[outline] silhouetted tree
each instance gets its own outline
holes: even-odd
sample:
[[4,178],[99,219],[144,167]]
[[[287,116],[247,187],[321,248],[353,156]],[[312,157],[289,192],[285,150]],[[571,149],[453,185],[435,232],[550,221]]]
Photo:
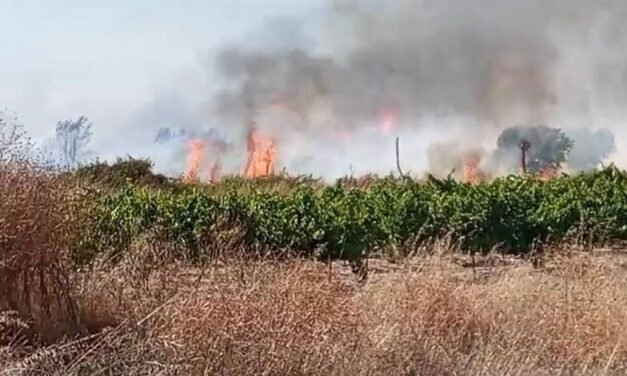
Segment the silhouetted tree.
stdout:
[[509,128],[504,130],[499,137],[497,143],[499,150],[506,152],[510,152],[518,153],[521,142],[527,141],[530,147],[527,153],[527,167],[530,172],[539,172],[548,168],[559,169],[567,159],[569,153],[575,144],[572,139],[566,136],[564,132],[558,129],[540,125],[541,126],[521,126]]
[[22,124],[19,123],[17,117],[8,114],[0,109],[0,162],[6,162],[17,159],[25,158],[33,149],[33,144],[31,140],[27,135]]
[[79,165],[82,159],[88,154],[87,147],[91,139],[92,133],[91,129],[92,125],[86,117],[82,116],[75,120],[66,120],[57,123],[56,130],[56,139],[59,150],[61,161],[66,169],[75,169]]

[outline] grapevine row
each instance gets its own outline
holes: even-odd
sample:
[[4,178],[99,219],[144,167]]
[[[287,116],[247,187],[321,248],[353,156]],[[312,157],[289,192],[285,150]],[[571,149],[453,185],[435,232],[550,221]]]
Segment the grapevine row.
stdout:
[[199,187],[163,190],[132,186],[128,186],[100,198],[91,217],[88,233],[83,240],[83,249],[110,249],[121,253],[138,237],[148,233],[162,241],[174,244],[188,257],[195,258],[226,229],[237,227],[242,230],[244,247],[252,249],[291,250],[306,255],[358,260],[374,250],[397,253],[408,242],[418,242],[449,235],[463,250],[486,252],[496,248],[513,253],[529,252],[536,244],[561,241],[574,236],[591,243],[627,240],[627,174],[613,167],[604,170],[573,176],[561,176],[545,183],[532,177],[510,176],[473,186],[448,179],[440,180],[432,178],[422,181],[384,179],[365,188],[348,187],[341,183],[321,188],[306,184],[287,191],[260,189],[239,190],[227,189],[219,194]]

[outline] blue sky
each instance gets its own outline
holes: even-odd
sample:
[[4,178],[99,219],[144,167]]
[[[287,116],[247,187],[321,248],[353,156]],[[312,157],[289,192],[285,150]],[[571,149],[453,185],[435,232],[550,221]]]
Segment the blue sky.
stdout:
[[[271,20],[278,17],[287,17],[304,20],[311,19],[326,2],[315,0],[234,0],[176,1],[156,0],[42,1],[23,1],[3,0],[0,5],[0,107],[16,114],[35,139],[43,139],[51,134],[57,121],[84,114],[93,120],[96,132],[95,147],[105,149],[117,141],[111,136],[128,126],[128,119],[143,106],[171,90],[190,96],[208,95],[214,78],[207,67],[212,55],[222,47],[235,41],[253,38]],[[112,148],[111,152],[122,152],[127,142],[118,142],[120,148]]]

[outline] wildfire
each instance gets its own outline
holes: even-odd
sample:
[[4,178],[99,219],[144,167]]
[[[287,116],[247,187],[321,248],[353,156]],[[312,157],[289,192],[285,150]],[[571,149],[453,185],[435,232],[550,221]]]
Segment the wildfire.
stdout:
[[188,161],[185,175],[184,176],[184,181],[191,182],[199,180],[201,171],[203,164],[206,151],[209,148],[215,149],[215,154],[216,158],[207,171],[209,181],[215,182],[219,180],[221,171],[221,157],[224,150],[218,145],[198,139],[193,139],[188,142],[189,151],[188,156]]
[[184,180],[189,182],[197,180],[198,176],[202,163],[205,146],[204,142],[202,140],[194,139],[188,142],[189,151],[188,158],[187,168],[185,173]]
[[253,178],[267,176],[274,174],[275,166],[277,155],[275,141],[274,139],[259,132],[255,127],[251,127],[248,133],[247,145],[248,157],[244,174],[248,178]]
[[552,167],[548,167],[539,172],[539,179],[543,181],[547,181],[552,179],[556,177],[557,175],[557,169],[556,169]]
[[221,164],[220,159],[217,159],[212,165],[209,170],[209,177],[210,181],[215,182],[219,181],[221,174],[221,169],[222,165]]
[[480,156],[476,154],[471,154],[464,160],[462,168],[462,177],[463,181],[472,184],[478,184],[485,179],[484,174],[479,167],[479,164],[481,160]]

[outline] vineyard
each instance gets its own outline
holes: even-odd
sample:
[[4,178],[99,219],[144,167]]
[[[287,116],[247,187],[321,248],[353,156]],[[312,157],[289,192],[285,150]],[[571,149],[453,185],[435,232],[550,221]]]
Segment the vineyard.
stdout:
[[573,243],[591,248],[627,241],[627,174],[613,167],[583,174],[543,180],[532,175],[510,176],[475,184],[430,177],[418,180],[383,177],[344,178],[330,185],[314,178],[276,175],[262,178],[227,177],[214,184],[195,183],[154,174],[147,160],[122,160],[112,164],[100,163],[61,173],[26,163],[0,163],[0,368],[6,374],[121,374],[205,375],[210,374],[380,375],[397,374],[513,374],[624,375],[627,365],[625,255],[620,252],[579,252]]
[[432,177],[419,181],[395,179],[391,177],[359,180],[346,178],[329,187],[313,179],[275,177],[253,180],[229,178],[218,184],[208,185],[175,183],[158,187],[128,183],[119,185],[99,195],[89,215],[89,224],[81,244],[83,262],[94,254],[93,250],[108,250],[116,254],[125,251],[136,239],[148,235],[159,241],[175,245],[183,257],[194,260],[220,236],[220,232],[237,228],[241,230],[241,245],[248,250],[289,251],[303,255],[357,261],[375,252],[390,256],[397,256],[408,249],[407,245],[445,237],[457,244],[460,250],[485,253],[494,250],[519,254],[541,249],[546,244],[568,241],[597,245],[627,240],[627,174],[611,166],[599,171],[570,176],[565,175],[546,181],[529,176],[510,176],[475,185],[458,182],[452,179],[439,180]]

